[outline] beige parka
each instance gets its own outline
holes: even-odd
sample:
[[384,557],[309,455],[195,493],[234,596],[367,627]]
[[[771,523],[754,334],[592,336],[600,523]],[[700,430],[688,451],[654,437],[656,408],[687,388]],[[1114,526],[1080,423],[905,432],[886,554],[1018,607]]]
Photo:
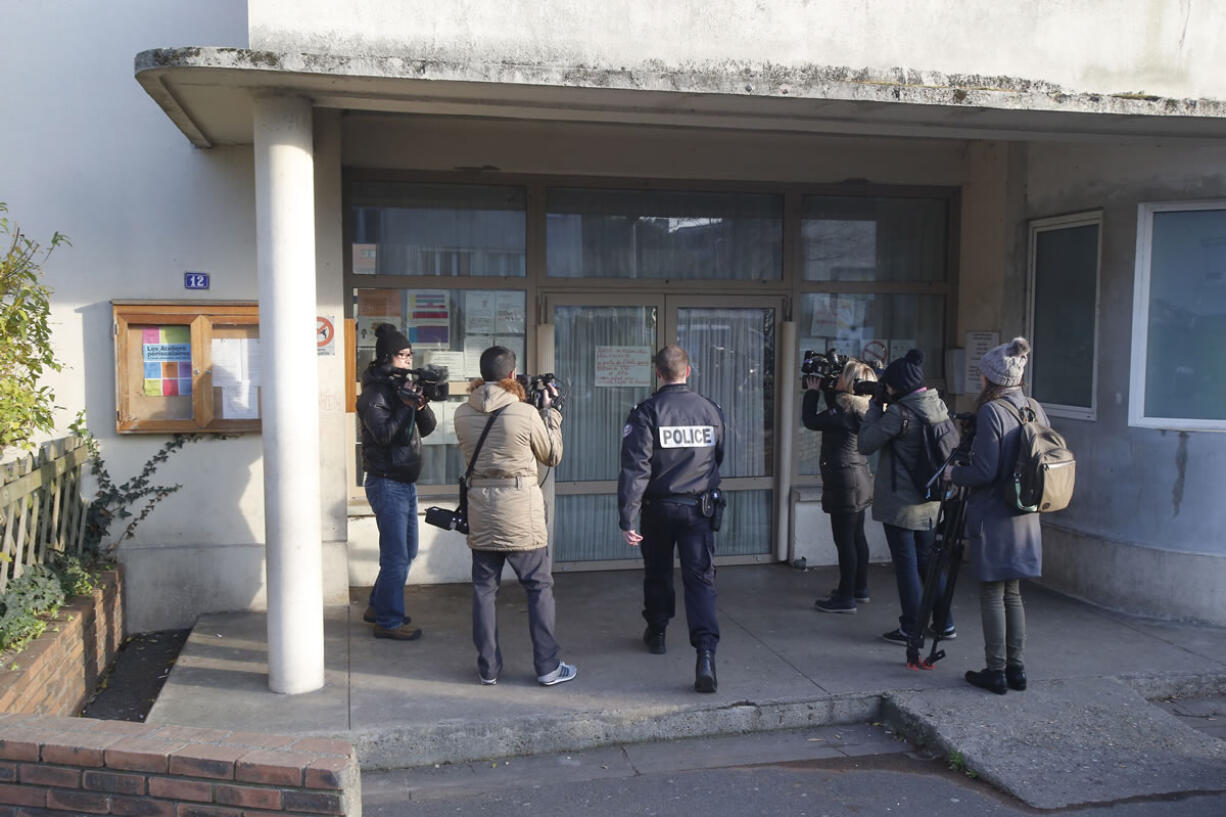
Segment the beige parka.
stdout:
[[521,399],[522,389],[511,379],[496,383],[484,383],[473,390],[467,402],[457,408],[454,417],[455,431],[467,465],[491,413],[505,407],[495,420],[481,448],[468,490],[469,548],[476,550],[531,550],[548,545],[544,497],[539,485],[538,463],[555,467],[562,458],[561,412],[553,408],[537,409]]

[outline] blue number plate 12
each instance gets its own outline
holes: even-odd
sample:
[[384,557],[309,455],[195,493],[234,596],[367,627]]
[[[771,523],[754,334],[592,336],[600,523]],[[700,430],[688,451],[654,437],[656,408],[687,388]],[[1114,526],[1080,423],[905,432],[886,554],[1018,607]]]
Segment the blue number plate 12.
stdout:
[[208,273],[192,272],[184,272],[184,283],[185,289],[192,290],[208,290],[210,285],[210,277]]

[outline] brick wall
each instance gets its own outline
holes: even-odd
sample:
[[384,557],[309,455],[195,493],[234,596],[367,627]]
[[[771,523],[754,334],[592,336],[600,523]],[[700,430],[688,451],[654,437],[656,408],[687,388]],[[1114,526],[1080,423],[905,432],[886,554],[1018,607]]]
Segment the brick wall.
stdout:
[[77,715],[96,688],[99,680],[114,657],[123,639],[122,584],[119,572],[113,569],[102,574],[99,585],[91,597],[81,597],[64,606],[43,635],[18,652],[4,655],[0,673],[0,712],[60,715]]
[[54,814],[102,814],[156,817],[259,817],[263,815],[361,815],[360,778],[353,746],[337,740],[35,715],[0,714],[0,817]]

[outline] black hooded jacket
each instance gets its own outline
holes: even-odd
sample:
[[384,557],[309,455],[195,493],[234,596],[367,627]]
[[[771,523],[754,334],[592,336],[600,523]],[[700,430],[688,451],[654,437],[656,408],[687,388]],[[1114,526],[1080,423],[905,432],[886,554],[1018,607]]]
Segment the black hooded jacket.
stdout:
[[389,380],[390,364],[367,367],[362,376],[362,391],[356,405],[362,424],[362,445],[363,467],[367,474],[408,483],[416,482],[421,472],[422,437],[430,435],[436,425],[436,419],[429,405],[419,410],[405,404],[396,393],[396,386]]

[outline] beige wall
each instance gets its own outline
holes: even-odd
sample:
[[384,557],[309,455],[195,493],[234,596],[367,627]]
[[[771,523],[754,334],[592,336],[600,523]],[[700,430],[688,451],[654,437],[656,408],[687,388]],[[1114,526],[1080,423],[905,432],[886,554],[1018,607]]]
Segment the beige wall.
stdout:
[[904,69],[922,83],[924,71],[964,76],[959,85],[990,87],[998,76],[1053,82],[1073,91],[1139,92],[1178,97],[1226,97],[1226,75],[1221,70],[1220,55],[1226,48],[1226,8],[1214,0],[967,0],[958,3],[947,0],[715,0],[663,3],[653,0],[481,0],[461,4],[422,0],[354,0],[341,4],[320,0],[249,0],[249,33],[252,48],[326,53],[394,55],[459,63],[521,63],[634,70],[646,67],[723,70],[738,63],[796,66],[837,66],[881,72]]

